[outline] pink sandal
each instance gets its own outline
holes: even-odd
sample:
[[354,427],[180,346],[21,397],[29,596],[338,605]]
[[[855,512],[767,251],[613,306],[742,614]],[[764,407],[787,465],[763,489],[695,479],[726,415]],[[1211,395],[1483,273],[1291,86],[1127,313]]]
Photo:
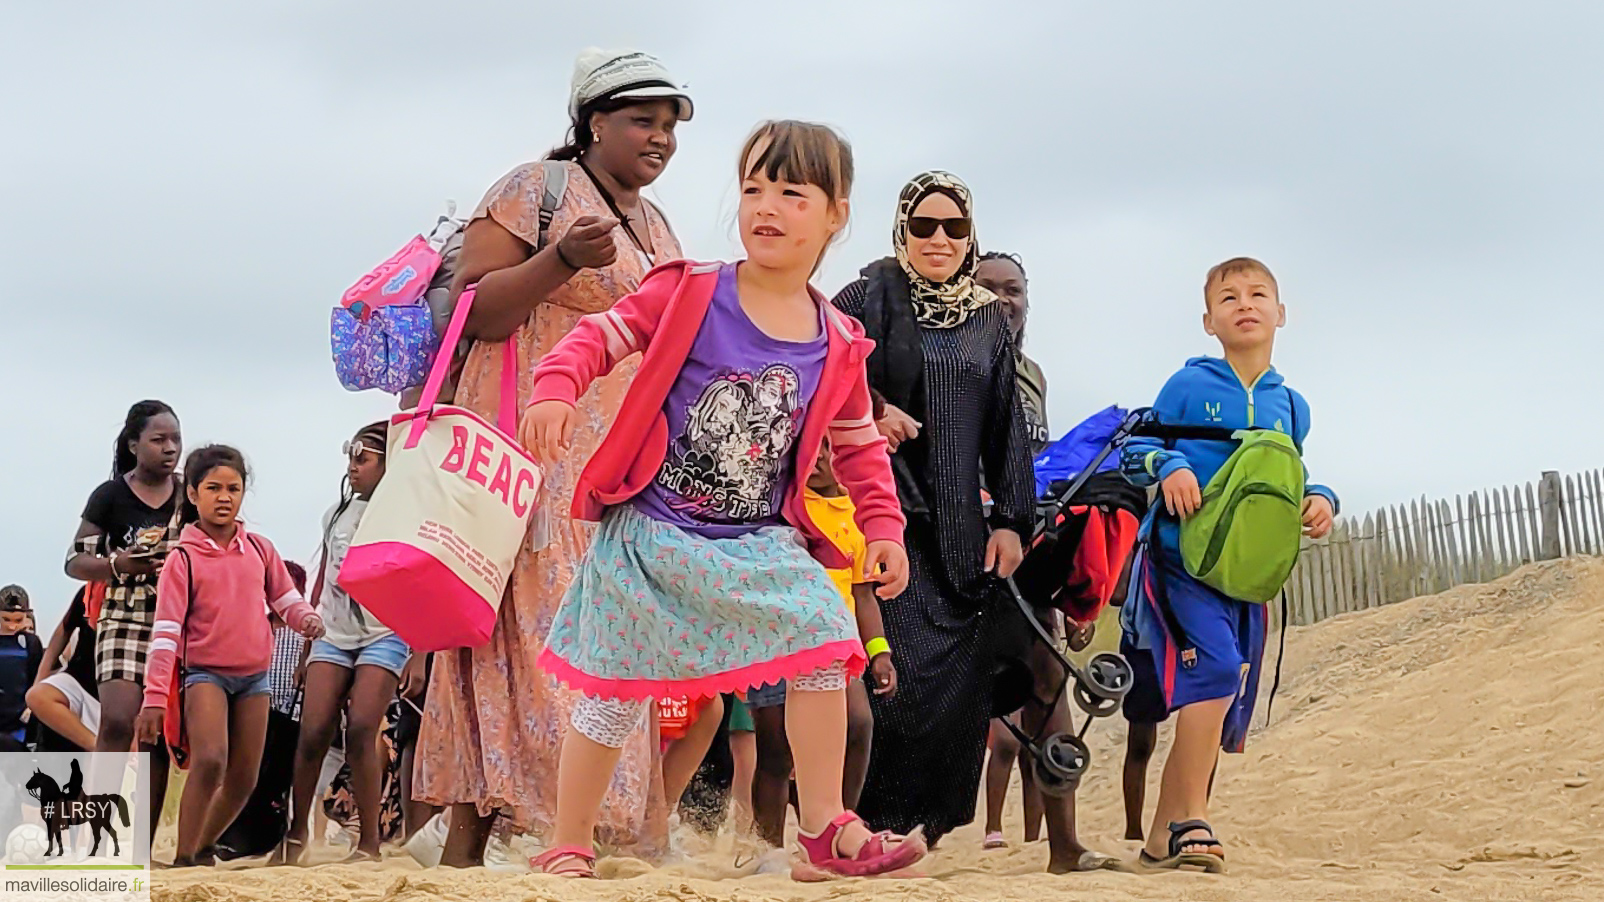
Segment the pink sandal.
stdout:
[[800,882],[816,882],[845,877],[893,876],[921,861],[929,851],[922,837],[922,827],[917,827],[905,837],[886,831],[874,834],[852,858],[841,857],[837,844],[842,829],[854,823],[863,823],[862,818],[850,811],[843,811],[815,837],[799,830],[797,839],[803,855],[793,863],[792,878]]
[[595,853],[592,849],[576,846],[561,846],[546,851],[530,860],[531,867],[546,875],[575,879],[593,879],[597,877],[594,866],[596,859]]

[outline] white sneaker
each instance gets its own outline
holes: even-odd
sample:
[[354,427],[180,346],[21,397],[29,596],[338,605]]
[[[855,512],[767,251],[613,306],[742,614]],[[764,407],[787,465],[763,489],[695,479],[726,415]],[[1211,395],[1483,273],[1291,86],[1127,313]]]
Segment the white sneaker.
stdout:
[[790,874],[792,864],[790,854],[783,849],[770,849],[759,857],[755,874]]
[[441,861],[448,832],[448,828],[444,814],[437,814],[406,842],[403,848],[419,865],[425,868],[438,867]]
[[507,843],[493,836],[487,843],[484,855],[484,867],[489,870],[503,872],[527,873],[531,870],[526,859],[521,859]]

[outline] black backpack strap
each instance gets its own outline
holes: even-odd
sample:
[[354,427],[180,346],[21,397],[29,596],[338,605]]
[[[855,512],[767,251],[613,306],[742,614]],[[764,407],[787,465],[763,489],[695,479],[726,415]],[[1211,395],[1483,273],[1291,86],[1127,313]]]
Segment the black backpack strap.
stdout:
[[1132,435],[1159,439],[1170,445],[1179,440],[1193,440],[1234,442],[1238,440],[1236,435],[1240,430],[1217,426],[1191,425],[1171,425],[1159,423],[1155,420],[1140,424],[1132,430]]
[[538,212],[537,252],[549,244],[549,229],[561,204],[567,187],[568,173],[566,162],[547,160],[542,163],[543,171],[543,184],[541,201]]
[[1147,563],[1154,568],[1154,602],[1164,622],[1172,643],[1179,651],[1178,656],[1183,667],[1190,668],[1196,665],[1198,652],[1179,621],[1169,600],[1162,571],[1161,523],[1155,518],[1148,538],[1148,553],[1156,559]]

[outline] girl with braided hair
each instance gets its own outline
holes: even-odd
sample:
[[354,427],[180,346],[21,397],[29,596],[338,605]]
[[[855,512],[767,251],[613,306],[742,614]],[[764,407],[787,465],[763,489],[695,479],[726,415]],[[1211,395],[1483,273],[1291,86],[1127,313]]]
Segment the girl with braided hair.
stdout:
[[292,819],[281,856],[285,863],[297,863],[305,849],[310,815],[321,766],[344,713],[346,721],[346,749],[351,772],[351,788],[360,823],[360,837],[351,861],[378,861],[381,839],[380,820],[385,762],[381,762],[377,744],[389,708],[403,682],[409,685],[422,679],[423,657],[414,660],[408,645],[340,588],[337,577],[367,504],[385,473],[387,424],[381,421],[364,426],[344,447],[348,461],[340,500],[325,518],[320,560],[314,575],[313,598],[327,626],[327,634],[311,643],[307,656],[305,698],[296,758]]

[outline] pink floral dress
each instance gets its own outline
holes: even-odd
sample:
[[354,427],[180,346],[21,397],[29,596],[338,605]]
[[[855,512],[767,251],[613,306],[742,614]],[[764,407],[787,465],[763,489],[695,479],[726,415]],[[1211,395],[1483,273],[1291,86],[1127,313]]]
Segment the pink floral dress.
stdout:
[[[535,665],[566,589],[594,534],[594,525],[568,519],[579,471],[601,442],[621,404],[639,361],[630,359],[598,381],[580,400],[572,448],[565,460],[547,469],[530,538],[517,559],[492,638],[486,646],[436,653],[417,757],[416,795],[437,806],[472,802],[482,814],[500,811],[516,832],[543,834],[555,817],[559,750],[575,696]],[[637,286],[652,265],[681,257],[680,246],[666,222],[651,204],[643,204],[654,254],[649,261],[620,227],[614,233],[619,258],[607,269],[582,271],[535,308],[512,338],[517,348],[519,410],[529,400],[533,365],[586,314],[606,310]],[[649,858],[666,851],[668,807],[663,799],[659,751],[654,729],[634,735],[625,749],[600,815],[598,837],[605,843]],[[488,216],[532,246],[536,244],[543,177],[541,162],[520,165],[491,188],[473,217]],[[478,343],[471,349],[458,385],[456,402],[493,420],[498,408],[502,354],[499,344]],[[611,216],[603,197],[578,165],[570,163],[567,189],[548,233],[555,241],[582,215]]]

